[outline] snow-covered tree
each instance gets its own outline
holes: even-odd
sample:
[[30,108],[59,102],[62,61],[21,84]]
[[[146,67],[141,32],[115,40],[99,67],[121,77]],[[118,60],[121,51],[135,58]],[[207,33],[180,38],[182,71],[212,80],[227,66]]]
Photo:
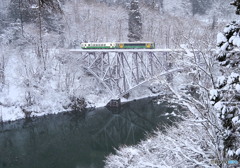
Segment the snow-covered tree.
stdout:
[[[218,34],[217,42],[218,48],[216,57],[222,67],[222,76],[218,77],[216,89],[211,92],[211,97],[212,103],[218,112],[218,116],[221,121],[223,129],[222,129],[221,133],[223,144],[223,158],[229,158],[240,159],[240,138],[239,140],[240,132],[240,71],[240,58],[239,60],[240,53],[239,49],[240,45],[240,27],[239,23],[234,21],[225,27],[223,33]],[[235,4],[239,2],[236,0]]]
[[115,155],[110,155],[106,160],[106,168],[146,168],[171,168],[196,167],[213,168],[217,168],[213,160],[215,156],[214,149],[215,148],[211,142],[211,136],[206,132],[204,127],[200,124],[197,124],[193,122],[184,122],[175,127],[168,129],[168,133],[156,132],[154,136],[142,142],[136,146],[122,147],[118,150],[117,150]]
[[190,16],[188,15],[192,15],[192,5],[191,0],[182,0],[181,4],[184,14]]
[[206,11],[209,6],[210,8],[211,1],[207,0],[191,0],[192,6],[192,13],[193,15],[198,14],[202,15],[205,14]]
[[138,0],[132,0],[131,3],[129,14],[129,18],[128,22],[129,26],[129,31],[128,38],[130,42],[135,41],[140,41],[142,38],[142,26],[141,15],[139,9],[139,4]]
[[238,15],[240,15],[240,0],[235,0],[230,4],[236,7],[237,8],[235,13]]
[[212,18],[216,20],[216,21],[219,20],[218,22],[222,20],[228,19],[232,16],[233,16],[232,12],[232,8],[229,7],[229,5],[232,0],[212,0],[211,4],[211,8],[208,8],[206,12],[206,14],[210,17],[208,18]]
[[220,137],[217,133],[221,127],[214,110],[211,106],[208,97],[209,92],[214,86],[214,82],[213,77],[216,69],[212,55],[211,46],[212,42],[206,40],[207,34],[202,41],[192,42],[190,39],[188,45],[181,45],[185,53],[180,53],[176,52],[169,57],[175,68],[182,67],[188,68],[185,70],[173,73],[172,83],[159,77],[159,82],[163,85],[167,86],[169,90],[167,92],[173,94],[170,100],[186,108],[187,110],[187,116],[179,116],[184,120],[177,128],[167,129],[167,134],[157,133],[157,138],[151,138],[134,147],[129,147],[118,150],[116,155],[109,157],[106,162],[107,163],[106,167],[155,167],[218,167],[221,163],[217,161],[222,160],[222,156]]
[[7,60],[6,53],[3,51],[5,51],[4,48],[6,47],[2,46],[0,48],[1,49],[0,58],[0,90],[1,92],[5,84],[5,69]]

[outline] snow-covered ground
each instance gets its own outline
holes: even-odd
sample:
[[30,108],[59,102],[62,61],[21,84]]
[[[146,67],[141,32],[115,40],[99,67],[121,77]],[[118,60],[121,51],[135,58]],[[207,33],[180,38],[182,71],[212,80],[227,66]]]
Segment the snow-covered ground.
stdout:
[[[63,107],[66,104],[70,102],[67,96],[64,92],[60,92],[56,91],[55,84],[54,80],[46,79],[47,75],[42,77],[40,74],[42,69],[37,66],[37,62],[33,55],[33,53],[29,52],[24,59],[22,55],[15,53],[9,55],[5,68],[5,84],[3,87],[0,98],[0,104],[1,102],[0,111],[0,118],[3,122],[16,120],[21,119],[26,117],[24,110],[32,111],[31,116],[40,116],[48,114],[57,114],[55,113],[66,111]],[[37,78],[42,78],[41,80]]]

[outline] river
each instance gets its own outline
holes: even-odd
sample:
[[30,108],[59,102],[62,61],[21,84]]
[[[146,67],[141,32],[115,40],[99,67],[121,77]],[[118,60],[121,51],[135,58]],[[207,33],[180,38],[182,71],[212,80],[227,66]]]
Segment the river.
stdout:
[[154,98],[148,98],[135,101],[129,102],[122,105],[120,109],[108,109],[104,107],[93,110],[89,110],[83,113],[75,112],[64,113],[56,115],[51,115],[43,117],[17,121],[9,123],[5,123],[0,126],[0,168],[104,168],[104,158],[111,153],[114,153],[114,149],[122,145],[132,145],[137,143],[146,137],[146,134],[151,133],[155,128],[163,129],[165,125],[170,125],[177,118],[172,115],[169,116],[164,114],[173,112],[177,114],[179,110],[176,106],[173,106],[166,102],[156,103]]

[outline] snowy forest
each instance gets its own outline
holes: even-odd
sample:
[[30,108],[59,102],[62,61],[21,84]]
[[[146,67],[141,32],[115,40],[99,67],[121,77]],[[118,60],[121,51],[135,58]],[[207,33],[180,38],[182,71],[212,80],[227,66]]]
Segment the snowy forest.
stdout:
[[[82,60],[75,54],[71,53],[69,49],[80,49],[81,42],[155,41],[156,48],[169,49],[183,49],[184,53],[181,60],[175,60],[179,65],[189,68],[179,73],[173,73],[174,82],[170,84],[167,80],[157,79],[152,83],[162,87],[167,92],[173,95],[172,101],[186,108],[188,112],[187,116],[179,116],[183,119],[178,126],[169,128],[167,132],[157,132],[144,141],[135,146],[123,147],[106,159],[106,167],[113,168],[119,168],[130,167],[134,168],[159,167],[213,167],[228,168],[228,160],[236,160],[240,162],[240,76],[239,68],[240,26],[239,22],[240,6],[240,0],[119,0],[1,0],[0,6],[0,122],[14,121],[19,119],[46,115],[92,107],[104,106],[111,97],[106,89],[91,75],[84,70]],[[135,4],[139,14],[138,20],[131,19],[131,10]],[[147,91],[138,90],[138,94],[149,96],[151,89]],[[138,31],[135,35],[130,33]]]

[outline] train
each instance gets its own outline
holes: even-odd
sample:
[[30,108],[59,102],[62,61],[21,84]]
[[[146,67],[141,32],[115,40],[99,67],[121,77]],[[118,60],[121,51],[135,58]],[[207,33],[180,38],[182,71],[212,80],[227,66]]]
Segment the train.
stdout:
[[81,48],[84,49],[155,49],[155,43],[153,42],[109,42],[107,43],[81,43]]

